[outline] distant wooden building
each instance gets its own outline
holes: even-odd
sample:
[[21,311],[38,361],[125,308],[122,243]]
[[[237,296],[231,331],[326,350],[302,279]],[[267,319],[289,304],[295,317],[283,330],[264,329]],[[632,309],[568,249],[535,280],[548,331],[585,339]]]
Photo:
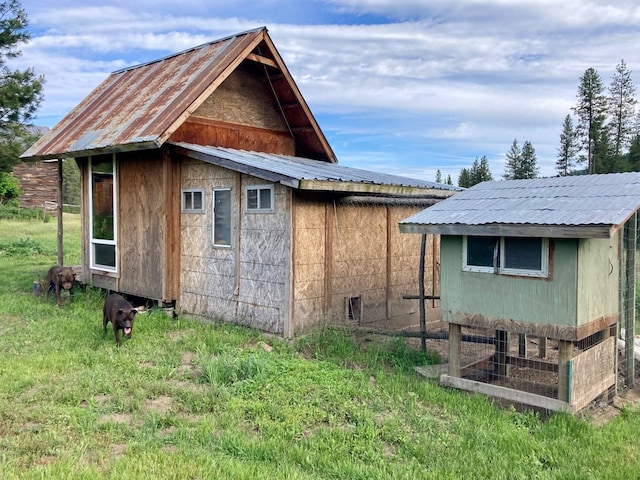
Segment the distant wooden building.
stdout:
[[24,208],[45,208],[50,204],[50,213],[56,214],[57,196],[58,168],[57,161],[40,161],[38,162],[23,162],[16,165],[13,170],[13,174],[18,181],[22,192],[19,198],[20,206]]
[[[632,340],[634,327],[636,211],[640,208],[640,172],[493,182],[484,182],[402,221],[399,228],[404,233],[437,234],[441,235],[441,316],[449,325],[449,373],[441,378],[444,384],[550,409],[578,411],[596,397],[612,389],[616,382],[616,332],[621,318],[628,324],[627,333]],[[477,344],[463,342],[462,329],[489,337],[480,351]],[[633,358],[631,354],[628,382],[633,383]],[[528,350],[532,344],[536,347],[534,356]]]
[[[401,219],[455,193],[459,189],[441,184],[341,167],[264,27],[232,36],[132,68],[113,73],[57,125],[22,156],[32,158],[75,158],[81,168],[83,225],[83,269],[87,283],[113,291],[153,299],[186,313],[238,322],[289,338],[321,322],[377,321],[415,314],[417,303],[402,299],[403,294],[417,292],[418,239],[400,235],[397,225]],[[437,290],[437,276],[427,276],[428,287]],[[438,242],[433,239],[429,259],[434,262]],[[437,270],[433,262],[428,272]]]

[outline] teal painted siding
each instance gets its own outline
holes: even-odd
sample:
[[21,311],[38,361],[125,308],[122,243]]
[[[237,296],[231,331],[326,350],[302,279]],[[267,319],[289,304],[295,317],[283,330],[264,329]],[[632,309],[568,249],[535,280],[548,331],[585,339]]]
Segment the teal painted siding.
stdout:
[[548,325],[576,326],[577,316],[577,302],[578,240],[570,239],[557,239],[550,241],[551,248],[550,257],[552,270],[549,279],[521,277],[462,271],[462,236],[441,236],[441,298],[442,320],[447,321],[457,314],[480,315],[490,318],[506,319]]
[[578,280],[577,303],[577,326],[582,325],[599,318],[614,314],[619,311],[619,300],[618,296],[620,268],[618,256],[619,233],[608,239],[583,239],[579,240],[577,274]]

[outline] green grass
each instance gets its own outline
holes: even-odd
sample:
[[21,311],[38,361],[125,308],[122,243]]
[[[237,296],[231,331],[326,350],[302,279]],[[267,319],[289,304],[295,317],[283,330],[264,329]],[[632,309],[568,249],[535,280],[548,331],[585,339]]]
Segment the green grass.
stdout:
[[[636,439],[640,426],[639,410],[630,409],[600,428],[580,418],[557,414],[543,420],[538,414],[494,406],[487,398],[444,388],[415,376],[412,366],[437,361],[436,356],[420,353],[399,340],[369,342],[364,346],[348,333],[323,327],[295,343],[282,342],[238,326],[170,318],[158,310],[138,315],[132,339],[117,349],[111,330],[103,336],[101,319],[102,291],[77,292],[71,303],[65,295],[63,309],[32,295],[32,284],[55,262],[56,222],[0,220],[0,408],[0,479],[72,478],[163,479],[215,478],[244,479],[402,479],[427,478],[568,479],[637,478],[640,467],[640,448]],[[78,216],[66,215],[65,220],[66,264],[80,263]]]

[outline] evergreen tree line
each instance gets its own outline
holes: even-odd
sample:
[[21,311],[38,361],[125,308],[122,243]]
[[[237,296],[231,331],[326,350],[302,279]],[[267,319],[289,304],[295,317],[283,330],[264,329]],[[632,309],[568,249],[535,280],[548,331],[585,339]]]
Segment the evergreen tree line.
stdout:
[[569,114],[564,118],[555,170],[562,176],[577,173],[593,174],[632,171],[640,171],[640,111],[636,112],[636,88],[632,80],[630,71],[623,58],[616,68],[608,88],[605,89],[602,79],[595,68],[588,68],[581,77],[578,89],[576,106],[572,108],[573,116]]
[[[588,68],[579,80],[576,105],[572,109],[572,114],[567,114],[563,122],[556,161],[556,171],[559,176],[578,174],[591,174],[633,171],[640,171],[640,110],[636,111],[636,89],[631,77],[631,72],[623,59],[617,66],[607,90],[596,68]],[[538,177],[539,171],[534,147],[527,139],[521,147],[515,138],[507,154],[503,179],[525,179]],[[458,185],[467,188],[481,182],[493,179],[485,155],[480,160],[476,159],[471,167],[462,169],[458,178]],[[438,169],[436,181],[441,182],[441,175]]]

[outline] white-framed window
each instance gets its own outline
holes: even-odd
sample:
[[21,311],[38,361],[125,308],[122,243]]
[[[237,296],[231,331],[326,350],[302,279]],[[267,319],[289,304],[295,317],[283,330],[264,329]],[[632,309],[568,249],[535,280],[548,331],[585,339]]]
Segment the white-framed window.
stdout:
[[89,165],[90,233],[91,237],[90,244],[90,263],[92,268],[115,272],[117,271],[117,237],[116,194],[115,155],[109,156],[90,157]]
[[183,213],[204,213],[204,191],[201,189],[182,189],[182,201],[181,208]]
[[229,188],[213,189],[213,215],[212,230],[213,245],[219,247],[231,247],[232,215],[232,190]]
[[246,211],[250,213],[270,213],[274,211],[274,189],[273,185],[255,185],[245,187]]
[[509,237],[487,236],[463,236],[463,271],[479,272],[514,275],[518,276],[547,277],[549,268],[549,256],[548,239],[539,237]]

